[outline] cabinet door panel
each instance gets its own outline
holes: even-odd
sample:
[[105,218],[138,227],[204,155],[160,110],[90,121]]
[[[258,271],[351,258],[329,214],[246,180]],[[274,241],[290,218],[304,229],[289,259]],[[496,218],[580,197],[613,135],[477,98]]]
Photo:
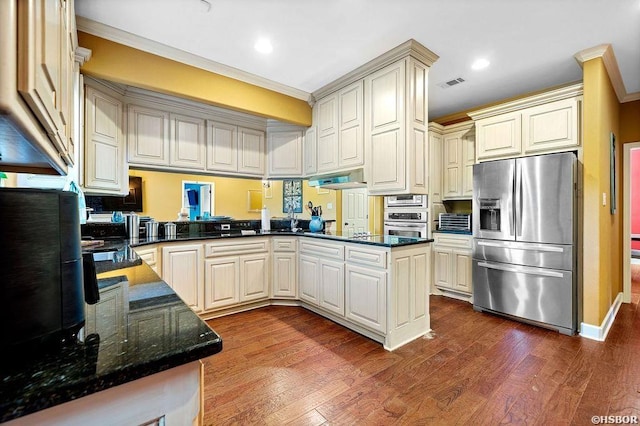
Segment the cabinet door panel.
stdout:
[[171,114],[171,153],[170,164],[173,166],[195,169],[204,169],[205,163],[205,123],[203,119],[186,116]]
[[473,194],[473,166],[475,163],[475,134],[465,135],[462,139],[463,148],[461,190],[461,196],[468,198],[472,198]]
[[400,112],[403,107],[404,97],[402,91],[402,71],[400,67],[395,66],[378,74],[371,77],[370,87],[371,117],[371,128],[376,129],[385,126],[400,124],[401,114]]
[[272,275],[273,293],[274,297],[295,297],[296,295],[297,272],[296,253],[273,253],[273,271]]
[[84,166],[84,187],[90,192],[91,190],[122,194],[128,193],[128,170],[126,166],[122,133],[122,116],[123,106],[121,102],[88,86],[86,93],[86,123],[85,127],[86,135]]
[[317,129],[314,125],[306,131],[304,145],[303,143],[304,153],[304,176],[311,176],[317,172]]
[[269,163],[269,176],[288,176],[299,177],[302,173],[302,131],[275,131],[269,133],[268,139],[269,153],[268,159]]
[[459,135],[453,135],[451,136],[445,136],[443,141],[444,161],[443,165],[444,169],[444,198],[453,197],[457,197],[461,195],[462,173],[462,141]]
[[263,176],[265,168],[264,166],[265,148],[264,133],[260,131],[251,129],[238,128],[238,142],[239,158],[238,171],[241,173]]
[[332,171],[338,168],[339,161],[338,133],[332,133],[327,135],[321,136],[318,138],[317,159],[317,166],[318,172]]
[[241,301],[247,301],[268,298],[269,294],[268,290],[269,280],[269,267],[268,265],[269,257],[266,253],[261,255],[245,256],[241,256],[240,261],[240,267]]
[[522,113],[522,130],[524,149],[525,153],[553,150],[575,147],[579,145],[579,141],[577,133],[577,121],[578,111],[576,99],[567,99],[526,109]]
[[452,254],[451,250],[441,249],[434,249],[434,277],[435,285],[448,288],[452,288],[453,287],[451,274],[452,270],[451,262]]
[[320,260],[320,306],[330,311],[339,315],[344,316],[344,263]]
[[456,251],[454,250],[452,254],[453,258],[455,272],[454,276],[453,289],[471,294],[472,292],[472,282],[471,278],[472,268],[472,262],[471,253],[463,251]]
[[522,143],[521,126],[521,113],[517,112],[479,120],[476,123],[477,147],[478,152],[477,155],[478,159],[496,158],[517,155],[521,152]]
[[320,275],[319,266],[319,258],[305,255],[299,255],[299,278],[298,282],[299,290],[299,297],[304,301],[317,305],[319,304],[319,279]]
[[377,190],[385,190],[402,189],[405,185],[405,171],[404,146],[400,130],[391,130],[391,131],[374,135],[371,136],[370,147],[371,154],[370,175],[369,183]]
[[238,150],[237,127],[229,124],[209,121],[207,124],[207,169],[218,171],[225,171],[238,172]]
[[434,203],[439,203],[442,201],[443,185],[443,140],[442,135],[430,132],[429,137],[429,142],[430,158],[429,162],[430,170],[429,180],[430,192],[430,200]]
[[196,312],[202,311],[204,307],[203,294],[203,279],[201,269],[203,261],[203,250],[202,245],[181,245],[177,246],[163,247],[162,262],[163,278],[190,307]]
[[232,257],[224,257],[213,259],[207,259],[205,262],[205,309],[213,309],[240,303],[240,261],[238,256]]
[[356,83],[351,85],[340,91],[339,96],[339,150],[338,167],[345,167],[362,165],[364,162],[363,117],[363,84],[361,80]]
[[346,278],[345,284],[346,290],[346,317],[353,321],[371,329],[382,332],[386,332],[386,311],[387,299],[386,294],[387,276],[386,271],[359,267],[347,264],[345,268]]
[[128,121],[128,149],[129,161],[133,163],[165,165],[169,165],[169,114],[166,112],[129,104]]

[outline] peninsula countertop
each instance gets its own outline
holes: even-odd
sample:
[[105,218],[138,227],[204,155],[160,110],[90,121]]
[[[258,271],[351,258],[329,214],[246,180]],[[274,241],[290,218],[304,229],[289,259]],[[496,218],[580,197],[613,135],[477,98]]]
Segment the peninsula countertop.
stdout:
[[[116,303],[115,309],[99,309],[94,305],[86,305],[86,323],[83,340],[67,344],[56,350],[16,357],[11,362],[3,361],[0,409],[0,423],[11,420],[188,363],[216,354],[222,350],[222,339],[180,299],[174,291],[122,241],[114,244],[121,249],[121,255],[106,261],[97,261],[98,280],[101,296],[114,291],[120,295],[109,300]],[[162,329],[137,327],[149,316],[168,317],[171,327]],[[179,314],[180,320],[171,321]]]

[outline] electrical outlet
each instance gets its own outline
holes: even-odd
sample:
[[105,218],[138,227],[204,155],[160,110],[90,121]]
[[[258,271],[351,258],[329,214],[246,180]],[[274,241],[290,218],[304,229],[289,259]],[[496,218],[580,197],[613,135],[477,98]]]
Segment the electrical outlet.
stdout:
[[602,205],[605,206],[606,206],[607,202],[607,195],[608,194],[604,193],[602,195]]
[[327,203],[327,208],[328,210],[332,210],[333,208],[333,203]]

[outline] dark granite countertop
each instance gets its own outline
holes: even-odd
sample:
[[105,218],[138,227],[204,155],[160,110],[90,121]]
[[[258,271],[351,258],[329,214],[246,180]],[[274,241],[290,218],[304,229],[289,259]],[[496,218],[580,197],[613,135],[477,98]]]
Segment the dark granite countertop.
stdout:
[[[102,316],[95,305],[86,305],[85,340],[69,343],[57,349],[19,357],[3,362],[0,368],[2,374],[0,410],[0,422],[9,421],[60,404],[216,354],[222,350],[222,339],[184,303],[166,283],[130,249],[125,240],[113,240],[109,248],[120,247],[120,254],[108,260],[96,262],[100,292],[106,296],[106,292],[119,293],[120,297],[102,298],[109,303],[117,301],[114,313],[112,307]],[[152,317],[164,318],[169,328],[144,327],[145,321]]]
[[433,242],[433,239],[429,239],[383,235],[374,235],[352,236],[335,233],[292,232],[287,230],[275,230],[273,231],[257,231],[254,233],[226,232],[228,233],[209,232],[185,234],[179,234],[174,238],[169,239],[162,237],[147,239],[149,238],[142,238],[130,241],[132,247],[179,241],[187,241],[211,239],[222,239],[241,238],[265,236],[301,236],[313,238],[330,239],[330,240],[386,247],[395,247]]

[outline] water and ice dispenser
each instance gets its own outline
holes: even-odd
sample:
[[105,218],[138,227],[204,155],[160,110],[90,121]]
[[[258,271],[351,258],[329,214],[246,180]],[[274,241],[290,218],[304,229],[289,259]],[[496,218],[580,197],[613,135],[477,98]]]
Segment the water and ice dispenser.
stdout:
[[500,215],[501,211],[500,204],[500,199],[479,199],[479,207],[480,211],[479,216],[481,230],[500,231]]

